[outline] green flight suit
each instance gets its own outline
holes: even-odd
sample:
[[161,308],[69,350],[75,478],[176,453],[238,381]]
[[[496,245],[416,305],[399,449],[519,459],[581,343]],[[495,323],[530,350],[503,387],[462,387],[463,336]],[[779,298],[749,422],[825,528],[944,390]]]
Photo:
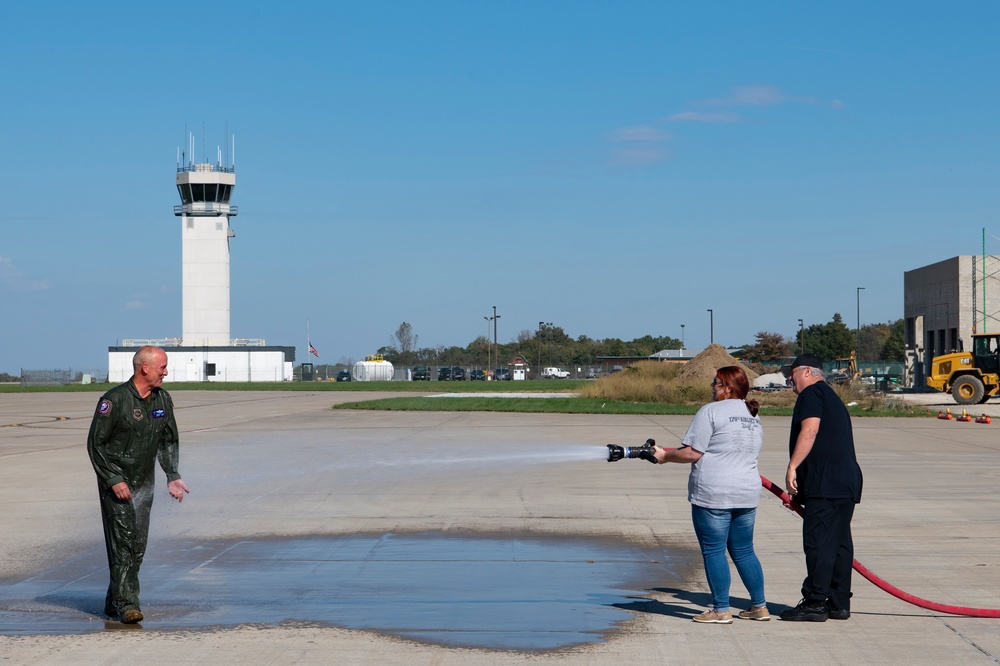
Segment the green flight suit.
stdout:
[[[178,472],[179,440],[172,401],[166,390],[154,389],[146,399],[141,398],[132,379],[106,392],[99,401],[88,435],[87,449],[97,476],[110,575],[110,581],[105,604],[105,612],[110,618],[119,617],[128,609],[139,609],[139,586],[138,573],[146,548],[155,477],[154,461],[158,460],[169,482],[181,478]],[[112,486],[124,481],[133,495],[131,500],[119,500],[112,490]]]

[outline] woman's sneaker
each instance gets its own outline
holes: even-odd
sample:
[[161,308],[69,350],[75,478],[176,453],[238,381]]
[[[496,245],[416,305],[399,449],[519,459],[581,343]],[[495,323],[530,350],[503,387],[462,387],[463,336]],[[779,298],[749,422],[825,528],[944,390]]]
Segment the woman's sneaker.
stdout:
[[704,623],[710,623],[731,624],[733,620],[732,617],[731,612],[727,611],[722,612],[718,612],[714,610],[709,610],[693,617],[693,622]]
[[741,619],[763,621],[768,621],[771,617],[766,606],[762,606],[760,607],[752,608],[742,611],[737,615]]

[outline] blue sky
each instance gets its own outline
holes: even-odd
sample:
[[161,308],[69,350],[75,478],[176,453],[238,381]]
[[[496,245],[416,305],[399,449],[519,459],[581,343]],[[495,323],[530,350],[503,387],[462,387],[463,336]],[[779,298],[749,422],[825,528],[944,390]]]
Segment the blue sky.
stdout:
[[0,341],[0,371],[16,373],[22,368],[107,369],[107,347],[122,339],[181,335],[180,231],[173,171],[186,126],[195,133],[196,153],[214,157],[227,129],[236,135],[237,178],[232,259],[232,335],[297,347],[303,361],[307,320],[322,363],[362,357],[387,344],[401,321],[411,322],[419,346],[464,345],[487,331],[484,317],[497,305],[501,342],[550,321],[574,337],[682,336],[691,349],[708,344],[711,307],[716,343],[747,344],[762,330],[794,336],[799,320],[824,324],[837,311],[854,327],[859,286],[862,323],[901,318],[903,271],[983,249],[998,255],[998,93],[1000,5],[994,2],[940,3],[396,2],[39,3],[7,6],[0,29],[3,159],[0,163],[0,292],[5,314]]

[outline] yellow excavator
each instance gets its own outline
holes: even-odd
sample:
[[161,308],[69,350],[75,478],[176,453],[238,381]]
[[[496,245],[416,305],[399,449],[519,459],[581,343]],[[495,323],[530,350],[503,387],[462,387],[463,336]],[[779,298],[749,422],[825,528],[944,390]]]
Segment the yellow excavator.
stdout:
[[[855,351],[851,351],[850,355],[846,357],[835,358],[837,365],[826,378],[827,383],[843,384],[854,383],[860,380],[861,374],[857,368],[857,360]],[[846,363],[846,368],[842,367],[841,363]]]

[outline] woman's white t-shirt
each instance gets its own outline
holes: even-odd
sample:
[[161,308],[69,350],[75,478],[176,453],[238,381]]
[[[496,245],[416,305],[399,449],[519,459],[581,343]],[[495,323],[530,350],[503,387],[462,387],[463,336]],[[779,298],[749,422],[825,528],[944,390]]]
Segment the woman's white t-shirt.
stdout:
[[691,503],[704,508],[726,509],[757,507],[761,485],[757,462],[762,447],[763,433],[759,416],[751,416],[744,400],[727,399],[707,404],[696,413],[682,442],[704,455],[692,465],[688,483],[688,498]]

